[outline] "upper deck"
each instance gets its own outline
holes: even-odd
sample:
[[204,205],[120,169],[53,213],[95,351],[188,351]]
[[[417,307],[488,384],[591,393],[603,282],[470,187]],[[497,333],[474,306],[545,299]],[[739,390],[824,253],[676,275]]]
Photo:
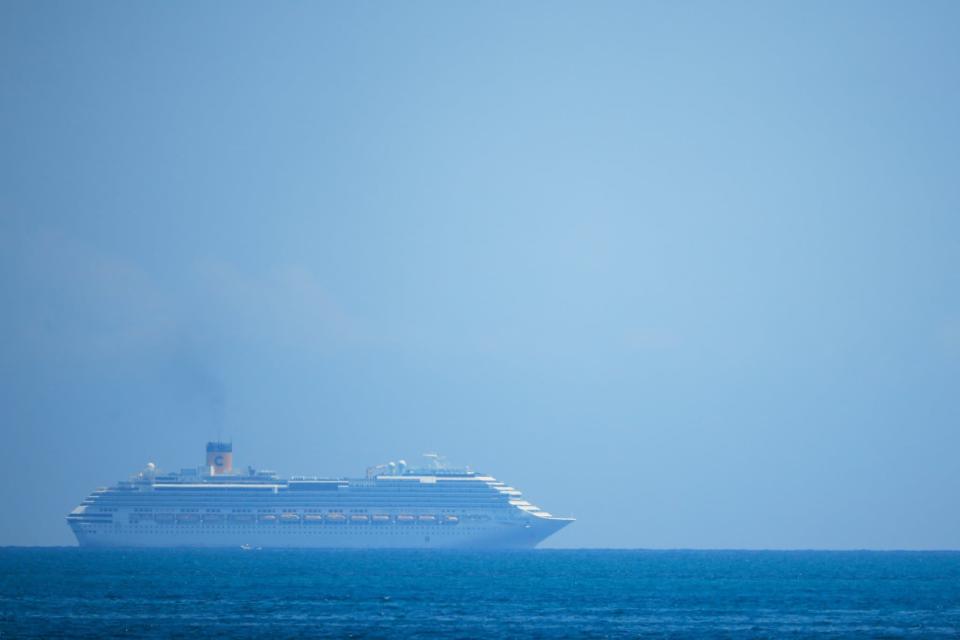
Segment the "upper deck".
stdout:
[[[401,511],[438,510],[442,512],[489,512],[554,518],[551,514],[523,499],[521,492],[488,475],[465,468],[452,468],[445,465],[439,456],[430,453],[427,457],[431,464],[421,467],[408,467],[404,461],[369,467],[364,478],[328,478],[313,476],[294,476],[287,479],[270,470],[257,470],[251,467],[239,472],[214,457],[210,465],[182,469],[178,472],[162,472],[152,462],[136,474],[112,487],[97,490],[83,502],[89,506],[97,505],[100,510],[130,509],[143,512],[171,510],[213,512],[271,511],[278,510],[304,512],[308,510]],[[228,448],[211,443],[207,452],[218,455]]]

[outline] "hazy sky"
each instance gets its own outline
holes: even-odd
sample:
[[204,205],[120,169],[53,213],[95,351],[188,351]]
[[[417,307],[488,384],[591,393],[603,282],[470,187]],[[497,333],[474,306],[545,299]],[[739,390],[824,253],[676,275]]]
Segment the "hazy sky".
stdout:
[[0,544],[75,544],[63,516],[91,490],[125,477],[151,460],[168,470],[202,463],[207,438],[232,437],[236,460],[288,474],[359,475],[371,464],[434,450],[503,479],[552,513],[578,517],[550,546],[702,547],[959,548],[960,540],[960,4],[954,2],[270,2],[5,2],[0,5],[0,509]]

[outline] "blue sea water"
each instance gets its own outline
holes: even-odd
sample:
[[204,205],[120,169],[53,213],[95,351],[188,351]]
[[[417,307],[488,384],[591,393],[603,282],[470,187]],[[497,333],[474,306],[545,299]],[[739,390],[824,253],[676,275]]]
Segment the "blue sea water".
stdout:
[[497,553],[392,551],[90,550],[70,548],[0,549],[0,638],[300,638],[311,637],[430,638],[534,637],[551,638],[656,637],[670,638],[913,637],[960,638],[960,552],[810,552],[549,550]]

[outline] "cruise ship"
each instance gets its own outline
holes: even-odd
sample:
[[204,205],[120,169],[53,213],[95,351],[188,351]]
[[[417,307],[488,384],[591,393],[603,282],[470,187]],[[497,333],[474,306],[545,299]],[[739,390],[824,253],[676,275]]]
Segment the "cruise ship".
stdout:
[[234,472],[232,443],[210,442],[206,448],[206,465],[165,474],[152,463],[126,481],[94,491],[66,517],[81,547],[236,547],[246,549],[280,547],[328,548],[532,548],[573,521],[573,517],[556,517],[524,499],[521,492],[490,476],[467,469],[449,468],[437,454],[426,454],[426,465],[410,468],[403,460],[369,468],[364,478],[280,477],[272,471],[252,469]]

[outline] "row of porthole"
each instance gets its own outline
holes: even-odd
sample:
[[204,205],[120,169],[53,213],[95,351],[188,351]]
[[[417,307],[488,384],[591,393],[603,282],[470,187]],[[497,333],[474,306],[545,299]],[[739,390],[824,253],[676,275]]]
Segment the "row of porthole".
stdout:
[[170,526],[174,523],[152,524],[142,524],[132,523],[128,524],[114,523],[113,527],[125,527],[130,529],[167,531],[184,529],[221,530],[225,531],[246,530],[268,531],[279,530],[328,530],[335,531],[348,530],[353,532],[364,531],[378,532],[389,531],[424,530],[439,530],[443,531],[464,530],[474,530],[478,527],[437,527],[433,525],[422,526],[418,525],[407,525],[399,527],[315,527],[311,526],[303,527],[263,527],[259,525],[230,525],[194,523],[190,527],[184,526]]
[[[386,525],[398,525],[406,527],[421,526],[434,526],[441,525],[448,526],[461,524],[455,517],[451,516],[447,520],[441,519],[412,521],[391,519],[387,520],[374,520],[332,519],[326,518],[314,520],[292,519],[287,521],[281,517],[255,520],[257,525],[274,525],[278,524],[289,525],[318,525],[322,524],[333,525],[370,525],[378,527]],[[187,525],[194,526],[201,525],[220,524],[221,520],[215,521],[196,519],[172,519],[154,520],[157,525]],[[131,518],[129,523],[134,525],[143,522],[151,522],[151,518]],[[254,524],[250,519],[243,521],[227,521],[231,524],[247,525]]]
[[[429,531],[433,534],[438,535],[471,535],[474,533],[469,530],[448,530],[442,531],[412,528],[405,529],[401,532],[395,530],[386,532],[387,535],[393,535]],[[335,535],[342,532],[336,530],[322,529],[308,529],[304,530],[280,530],[285,534],[328,534]],[[164,530],[160,530],[140,529],[134,528],[132,533],[140,534],[163,535],[189,533],[189,531],[179,530],[170,531]],[[379,532],[366,530],[368,531],[352,531],[350,535],[361,535],[376,536]],[[240,529],[228,533],[245,533],[256,532],[256,530]],[[209,530],[204,530],[204,532],[209,532]],[[96,533],[95,530],[90,533]]]

